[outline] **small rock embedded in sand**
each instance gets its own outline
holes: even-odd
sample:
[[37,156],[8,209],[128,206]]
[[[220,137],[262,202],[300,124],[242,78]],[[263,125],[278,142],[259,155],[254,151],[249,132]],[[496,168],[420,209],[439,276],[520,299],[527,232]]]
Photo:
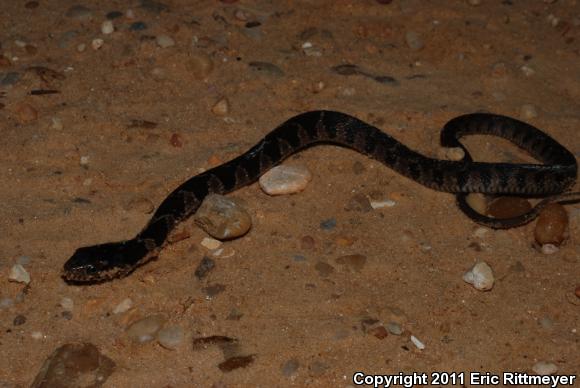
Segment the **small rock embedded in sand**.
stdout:
[[567,235],[569,221],[567,212],[563,206],[557,203],[550,203],[540,213],[534,231],[535,240],[541,245],[550,244],[558,246],[566,239]]
[[532,119],[537,117],[538,115],[537,109],[534,105],[530,104],[525,104],[521,107],[520,112],[520,117],[523,119]]
[[105,20],[101,25],[101,32],[106,35],[111,34],[114,32],[114,26],[112,20]]
[[553,244],[548,244],[550,243],[546,244],[543,244],[541,247],[541,252],[546,255],[550,255],[559,252],[560,248],[557,246]]
[[390,207],[394,207],[396,204],[396,202],[392,200],[388,199],[380,201],[370,201],[370,204],[373,209],[378,209]]
[[412,335],[410,337],[411,342],[420,350],[424,350],[425,348],[425,347],[424,343],[419,340],[419,339]]
[[167,319],[161,314],[156,314],[141,319],[135,322],[128,327],[126,331],[127,336],[132,340],[138,343],[143,343],[152,341]]
[[351,255],[347,255],[336,258],[336,263],[342,266],[352,272],[360,272],[364,268],[367,259],[366,256],[359,254],[355,254]]
[[26,321],[26,316],[19,314],[21,315],[17,315],[13,320],[13,325],[16,326],[20,326],[27,322]]
[[529,77],[535,74],[535,70],[528,65],[527,64],[520,67],[520,71],[526,76]]
[[463,279],[466,282],[473,285],[473,287],[481,291],[487,291],[492,289],[494,284],[494,276],[491,267],[487,263],[483,262],[478,262],[468,271],[464,274]]
[[283,364],[281,369],[282,373],[285,377],[291,377],[296,374],[300,366],[300,364],[298,360],[294,358],[290,359]]
[[173,350],[177,348],[183,341],[185,336],[182,328],[178,326],[170,326],[160,330],[157,334],[157,338],[160,345],[167,349]]
[[421,50],[424,46],[424,44],[421,37],[417,32],[413,31],[408,31],[405,35],[405,40],[407,44],[408,47],[412,50],[416,51]]
[[495,218],[500,219],[505,219],[519,216],[524,214],[530,211],[532,207],[526,199],[518,197],[498,197],[493,200],[487,207],[487,214]]
[[194,274],[200,281],[204,278],[214,269],[215,265],[215,261],[209,257],[205,256],[204,256],[195,271]]
[[344,209],[348,211],[368,212],[373,209],[369,200],[367,196],[361,193],[357,193],[350,198]]
[[97,388],[102,386],[113,372],[116,366],[115,362],[100,352],[95,345],[88,343],[74,343],[64,345],[55,350],[45,361],[30,388],[42,388],[57,387],[62,388],[85,387],[92,387]]
[[194,219],[195,223],[214,238],[222,240],[232,239],[246,234],[250,229],[252,225],[252,221],[250,216],[246,210],[236,202],[222,195],[214,194],[210,194],[204,200],[202,204],[195,214]]
[[11,269],[9,275],[9,280],[15,282],[21,283],[28,284],[30,283],[31,279],[30,275],[26,270],[21,264],[16,264],[11,267]]
[[229,102],[227,98],[223,97],[215,103],[211,110],[214,115],[219,116],[224,116],[228,114],[230,109],[230,107]]
[[532,370],[539,375],[544,376],[552,375],[556,373],[558,369],[557,365],[551,362],[539,361],[532,367]]
[[487,199],[484,194],[480,193],[469,193],[466,197],[466,202],[471,208],[477,212],[482,215],[487,213],[488,204]]
[[260,186],[264,192],[270,195],[279,195],[296,193],[304,190],[305,188],[312,178],[312,175],[307,168],[299,166],[276,166],[260,177],[259,182]]
[[113,314],[118,314],[123,313],[127,311],[133,307],[133,301],[129,298],[125,298],[112,310]]
[[321,277],[327,277],[331,275],[335,270],[333,266],[324,262],[320,261],[319,261],[315,264],[315,268]]
[[187,68],[196,79],[204,79],[209,76],[212,71],[214,67],[211,58],[207,54],[203,53],[198,53],[200,54],[195,54],[190,57],[187,62]]
[[155,208],[154,204],[149,199],[141,197],[142,198],[136,198],[131,200],[125,207],[125,211],[135,211],[139,213],[145,214],[149,214],[153,212]]
[[174,39],[169,36],[165,34],[161,34],[156,37],[156,42],[158,46],[162,48],[166,48],[171,47],[175,45],[175,43]]
[[401,326],[397,323],[395,322],[389,322],[386,324],[386,328],[390,334],[397,335],[397,336],[401,335],[403,331]]
[[71,298],[67,297],[63,297],[59,303],[62,308],[66,311],[72,311],[74,307],[74,302]]
[[200,244],[206,248],[210,250],[214,250],[219,248],[220,247],[222,243],[218,240],[212,238],[208,238],[207,237],[203,238]]
[[98,38],[91,40],[91,46],[94,51],[101,49],[104,44],[104,40],[99,38]]
[[445,148],[444,151],[444,155],[446,159],[454,161],[458,161],[462,160],[465,156],[465,153],[463,149],[459,147],[455,147],[451,148]]

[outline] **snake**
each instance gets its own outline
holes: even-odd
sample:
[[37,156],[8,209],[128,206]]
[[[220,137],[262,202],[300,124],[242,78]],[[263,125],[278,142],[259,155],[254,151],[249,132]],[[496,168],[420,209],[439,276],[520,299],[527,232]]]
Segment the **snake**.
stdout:
[[[182,221],[194,214],[209,194],[226,194],[255,182],[263,174],[291,155],[308,147],[321,144],[332,144],[352,149],[382,163],[405,177],[434,190],[455,194],[460,209],[476,222],[494,228],[509,228],[525,224],[537,216],[540,208],[550,201],[564,198],[575,183],[577,175],[577,162],[573,154],[550,136],[532,125],[510,117],[491,113],[474,113],[461,115],[448,121],[441,131],[440,140],[443,147],[462,148],[464,156],[459,160],[435,159],[414,151],[378,128],[346,113],[327,110],[316,110],[299,114],[280,124],[246,152],[231,160],[192,177],[180,185],[161,202],[144,228],[132,239],[78,248],[65,263],[61,276],[67,283],[86,284],[99,283],[127,276],[137,268],[157,257],[167,243],[170,232]],[[476,134],[497,136],[506,139],[528,153],[541,163],[500,163],[476,162],[459,140],[463,136]],[[467,193],[481,193],[489,195],[512,195],[545,199],[526,214],[510,219],[500,219],[481,214],[470,207],[466,200]]]

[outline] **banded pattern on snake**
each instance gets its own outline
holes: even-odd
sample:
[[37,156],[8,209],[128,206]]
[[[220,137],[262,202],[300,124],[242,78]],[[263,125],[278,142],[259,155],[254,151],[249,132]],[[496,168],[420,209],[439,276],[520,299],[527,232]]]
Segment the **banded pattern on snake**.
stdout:
[[[548,135],[533,126],[509,117],[485,113],[466,114],[453,119],[444,126],[441,135],[441,144],[446,147],[460,147],[466,152],[462,161],[433,159],[415,152],[377,128],[345,113],[321,110],[303,113],[291,118],[270,132],[247,152],[230,161],[191,178],[175,189],[159,206],[145,228],[132,239],[79,248],[65,264],[62,276],[69,283],[96,283],[126,276],[138,267],[155,258],[166,243],[169,234],[177,224],[196,212],[204,199],[210,193],[225,194],[254,182],[263,174],[289,156],[307,147],[319,144],[334,144],[353,149],[390,167],[402,175],[432,189],[457,194],[460,208],[475,221],[495,228],[516,227],[535,218],[543,203],[563,197],[562,193],[570,189],[575,182],[577,174],[577,163],[573,154]],[[475,163],[458,139],[463,136],[472,134],[493,135],[507,139],[529,153],[544,164]],[[520,218],[505,220],[489,218],[474,212],[465,202],[465,194],[473,192],[541,197],[558,196],[540,202],[540,206]]]

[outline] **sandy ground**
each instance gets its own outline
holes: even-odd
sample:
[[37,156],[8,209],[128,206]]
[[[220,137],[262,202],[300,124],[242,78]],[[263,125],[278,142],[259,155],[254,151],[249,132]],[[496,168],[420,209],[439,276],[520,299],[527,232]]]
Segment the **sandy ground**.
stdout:
[[[573,293],[579,282],[579,207],[570,206],[570,239],[555,255],[542,255],[533,246],[533,225],[506,231],[483,230],[457,210],[452,196],[427,189],[354,152],[330,146],[311,148],[286,162],[309,167],[314,178],[304,192],[292,196],[268,197],[256,184],[231,194],[245,203],[255,221],[250,234],[225,244],[232,257],[215,257],[216,268],[202,281],[193,274],[207,250],[199,243],[206,235],[190,221],[179,227],[191,236],[166,248],[157,260],[124,279],[88,287],[68,286],[59,276],[63,264],[78,247],[132,237],[148,221],[147,206],[158,204],[175,186],[204,169],[237,156],[282,121],[303,111],[322,108],[342,111],[370,121],[422,153],[438,156],[438,131],[447,120],[461,114],[484,110],[523,118],[548,132],[578,156],[580,152],[580,45],[580,4],[577,0],[483,1],[477,7],[462,1],[398,1],[383,5],[371,0],[305,1],[203,1],[165,0],[165,9],[152,2],[2,1],[0,23],[0,108],[0,204],[0,387],[29,387],[45,359],[63,343],[91,342],[117,365],[106,387],[259,386],[350,386],[354,371],[382,374],[441,371],[530,372],[538,360],[556,364],[559,374],[578,374],[579,300]],[[136,319],[159,313],[186,331],[186,337],[176,350],[163,349],[156,341],[133,345],[124,331]],[[252,364],[226,373],[216,366],[224,360],[220,349],[192,350],[191,339],[215,335],[235,337],[246,353],[256,355]],[[467,142],[478,160],[524,161],[530,158],[504,142],[478,136]],[[477,259],[490,263],[497,282],[490,292],[476,291],[461,278]],[[396,206],[367,212],[346,209],[353,196],[359,194],[396,201]],[[379,83],[368,77],[337,75],[331,67],[346,64],[356,64],[369,73],[394,77],[399,84]],[[29,286],[8,281],[9,268],[20,261],[32,277]],[[346,270],[335,259],[355,253],[368,259],[360,272]],[[399,323],[404,333],[385,336],[368,325]],[[101,25],[109,12],[120,11],[113,34],[102,34]],[[225,116],[212,113],[212,107],[223,97],[230,103]],[[133,301],[133,309],[117,315],[112,310],[127,297]],[[160,48],[157,38],[166,34],[175,44]],[[90,12],[66,14],[73,5],[84,5]],[[217,285],[224,290],[209,299],[206,287]],[[29,95],[36,89],[58,90],[57,94]],[[411,334],[426,345],[421,351],[410,340]],[[337,220],[335,228],[320,228],[327,219]],[[130,31],[131,23],[145,22],[145,29]],[[212,60],[206,75],[198,59]],[[63,297],[73,300],[73,310],[61,306]],[[102,48],[92,48],[93,39],[103,39]],[[405,41],[411,31],[420,41]],[[275,66],[252,66],[258,60]]]

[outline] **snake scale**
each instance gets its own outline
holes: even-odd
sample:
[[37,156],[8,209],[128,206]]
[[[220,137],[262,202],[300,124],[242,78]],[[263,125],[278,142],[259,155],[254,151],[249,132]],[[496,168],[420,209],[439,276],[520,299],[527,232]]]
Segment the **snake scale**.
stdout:
[[[79,248],[65,264],[62,276],[67,282],[85,284],[97,283],[126,276],[138,267],[155,258],[166,243],[169,234],[177,224],[196,212],[204,199],[209,193],[226,194],[254,182],[265,172],[299,150],[318,144],[334,144],[353,149],[375,159],[405,176],[431,189],[457,194],[460,208],[475,221],[496,228],[512,227],[528,222],[538,214],[536,209],[514,221],[490,218],[476,213],[465,202],[466,193],[502,194],[535,197],[555,196],[570,189],[575,182],[577,174],[577,163],[573,154],[548,135],[531,125],[509,117],[486,113],[476,113],[459,116],[449,121],[441,131],[441,145],[447,147],[461,147],[465,152],[465,157],[459,161],[433,159],[415,152],[377,128],[354,117],[340,112],[319,110],[303,113],[289,119],[270,132],[248,151],[232,160],[193,177],[182,184],[165,198],[143,230],[132,239]],[[461,136],[472,134],[492,135],[505,138],[526,151],[543,164],[475,163],[458,140]]]

